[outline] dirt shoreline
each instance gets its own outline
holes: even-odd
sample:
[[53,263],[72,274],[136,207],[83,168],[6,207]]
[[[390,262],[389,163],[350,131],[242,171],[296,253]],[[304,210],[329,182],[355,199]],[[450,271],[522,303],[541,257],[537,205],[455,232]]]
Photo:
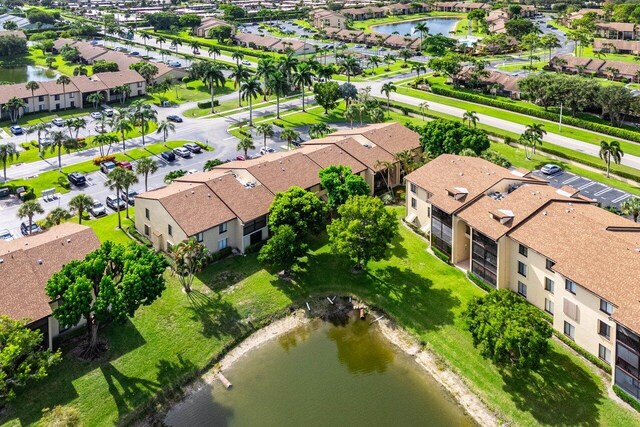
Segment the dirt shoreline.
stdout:
[[[434,355],[427,350],[423,350],[420,344],[407,332],[396,325],[393,321],[383,317],[377,322],[383,335],[396,347],[414,359],[418,366],[434,378],[479,425],[489,427],[497,426],[501,424],[499,419],[486,406],[467,386],[462,378],[449,369],[443,368]],[[218,378],[218,373],[230,368],[240,359],[264,344],[316,319],[316,316],[309,316],[302,308],[285,317],[276,320],[248,337],[228,352],[216,366],[205,373],[198,379],[184,389],[183,398],[171,406],[165,414],[172,409],[177,409],[189,401],[196,392],[205,386],[210,386],[216,381],[222,386]],[[380,315],[374,312],[369,312],[371,318],[376,319]]]

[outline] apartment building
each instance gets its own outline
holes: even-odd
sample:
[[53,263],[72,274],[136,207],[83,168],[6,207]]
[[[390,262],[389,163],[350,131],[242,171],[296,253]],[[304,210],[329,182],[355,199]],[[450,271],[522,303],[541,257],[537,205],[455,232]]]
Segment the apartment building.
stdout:
[[[229,247],[243,253],[247,247],[265,240],[269,234],[267,224],[269,207],[276,193],[286,191],[293,186],[298,186],[322,197],[327,196],[320,185],[319,170],[332,165],[348,165],[353,172],[362,176],[372,189],[372,194],[377,190],[401,183],[400,168],[395,156],[400,152],[409,151],[416,156],[420,155],[419,135],[397,123],[383,123],[337,132],[324,138],[308,141],[296,150],[270,154],[251,160],[225,163],[208,172],[197,173],[181,177],[168,186],[141,194],[136,199],[136,229],[149,238],[157,250],[169,251],[173,245],[194,236],[213,253]],[[393,164],[390,171],[385,168],[386,164]]]
[[54,227],[42,233],[11,241],[0,240],[0,277],[2,277],[0,305],[0,314],[19,320],[27,319],[29,328],[40,330],[43,334],[43,345],[47,348],[53,348],[53,339],[69,328],[60,324],[52,315],[56,302],[50,301],[44,289],[50,277],[70,261],[82,259],[89,253],[99,248],[100,242],[91,228],[69,222]]
[[607,60],[592,58],[577,57],[569,55],[556,55],[549,62],[550,66],[555,69],[564,72],[587,75],[593,75],[609,79],[620,80],[625,79],[631,81],[636,80],[640,69],[640,64],[628,62]]
[[432,247],[449,256],[452,264],[477,276],[493,287],[510,289],[553,317],[553,326],[587,351],[612,366],[615,383],[640,401],[640,226],[626,219],[599,208],[593,201],[580,195],[579,191],[567,186],[559,189],[521,169],[507,170],[482,159],[450,155],[442,155],[406,177],[407,201],[407,221],[429,234]]
[[322,9],[318,9],[310,12],[310,17],[313,21],[313,26],[319,29],[327,28],[331,28],[346,29],[346,17],[341,13],[329,10]]
[[640,28],[637,24],[620,22],[606,22],[604,23],[597,23],[595,31],[596,36],[609,39],[622,40],[638,40],[640,37]]

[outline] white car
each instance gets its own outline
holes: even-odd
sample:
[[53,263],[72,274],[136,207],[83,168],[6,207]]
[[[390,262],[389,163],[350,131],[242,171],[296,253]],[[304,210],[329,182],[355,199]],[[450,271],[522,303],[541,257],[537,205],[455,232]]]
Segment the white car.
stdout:
[[250,64],[252,63],[247,60],[243,60],[241,63],[243,65],[248,66],[252,65]]
[[56,126],[60,127],[64,126],[65,121],[61,118],[55,118],[52,120],[52,124]]
[[276,151],[273,148],[269,147],[264,147],[260,149],[260,154],[263,155],[267,154],[268,153],[273,153]]
[[195,174],[196,173],[200,172],[199,170],[195,169],[191,169],[187,171],[187,175]]
[[95,217],[106,215],[106,209],[104,205],[99,201],[94,199],[92,208],[90,209],[90,213]]
[[90,115],[92,118],[97,120],[102,118],[102,113],[97,111],[93,112],[92,111]]
[[109,107],[105,107],[104,109],[103,107],[102,113],[108,117],[112,117],[114,113],[114,111],[113,109]]
[[2,230],[0,230],[0,240],[7,240],[5,241],[13,240],[13,237],[10,231],[6,229]]
[[184,158],[190,158],[191,156],[191,152],[187,149],[183,147],[178,147],[173,150],[173,152],[178,156]]

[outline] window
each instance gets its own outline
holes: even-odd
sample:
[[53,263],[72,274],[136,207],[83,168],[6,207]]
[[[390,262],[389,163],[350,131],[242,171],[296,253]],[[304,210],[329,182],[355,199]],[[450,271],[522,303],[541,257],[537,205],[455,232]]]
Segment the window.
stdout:
[[599,344],[599,358],[607,363],[610,363],[611,357],[611,351],[607,348],[601,344]]
[[518,293],[526,298],[527,294],[527,286],[523,283],[519,281],[518,282]]
[[223,233],[227,232],[228,226],[228,224],[226,222],[219,225],[219,229],[218,230],[219,234],[223,234]]
[[54,98],[55,102],[56,101],[60,100],[60,95],[55,95]]
[[166,248],[167,252],[171,252],[173,247],[173,244],[171,242],[167,241]]
[[613,305],[605,300],[601,299],[600,302],[600,310],[605,313],[609,315],[611,315],[613,310]]
[[553,301],[550,300],[545,298],[545,311],[552,315],[554,314],[554,305]]
[[611,327],[606,323],[599,320],[598,323],[598,334],[603,337],[607,339],[611,338],[610,337]]
[[149,225],[145,224],[144,227],[144,234],[147,236],[151,235],[150,234],[150,229]]
[[143,83],[141,82],[137,82],[137,86],[138,88],[142,87]]
[[225,238],[218,241],[218,250],[221,250],[227,247],[228,245],[228,238]]
[[521,276],[526,277],[527,275],[527,268],[526,264],[525,264],[520,261],[518,261],[518,272]]
[[253,220],[248,222],[244,225],[243,233],[244,237],[267,226],[266,217],[266,215]]
[[169,223],[168,225],[167,232],[169,236],[172,236],[172,227]]
[[75,98],[75,93],[69,93],[69,98],[71,99]]
[[565,282],[565,289],[575,295],[576,293],[576,284],[572,281],[568,279],[566,279]]
[[197,236],[197,241],[201,243],[203,242],[204,238],[204,233],[202,232],[198,233],[197,232],[196,238]]
[[448,255],[451,255],[452,235],[452,216],[436,207],[437,206],[432,206],[431,237],[432,244],[441,251]]
[[412,183],[410,185],[410,191],[415,194],[417,192],[417,188],[416,184]]
[[569,323],[565,321],[564,324],[564,334],[570,338],[573,339],[575,339],[575,327]]
[[553,268],[555,264],[556,263],[548,259],[546,259],[546,269],[550,271],[553,271]]
[[150,219],[150,212],[148,208],[145,208],[145,217],[146,219]]
[[545,277],[545,290],[553,294],[554,292],[554,281],[547,277]]
[[472,272],[490,284],[495,287],[497,282],[497,243],[493,240],[473,229],[472,234]]
[[431,216],[431,208],[429,205],[427,208],[427,217],[430,218]]
[[411,207],[415,209],[416,209],[417,205],[417,200],[415,198],[411,198]]
[[528,255],[528,248],[525,246],[521,244],[519,244],[519,254],[525,257],[529,256]]
[[38,102],[44,102],[44,96],[39,96],[38,98]]

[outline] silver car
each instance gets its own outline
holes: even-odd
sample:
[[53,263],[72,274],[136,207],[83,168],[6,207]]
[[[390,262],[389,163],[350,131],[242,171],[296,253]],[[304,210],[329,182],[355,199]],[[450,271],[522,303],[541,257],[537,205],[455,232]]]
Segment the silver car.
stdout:
[[99,201],[94,199],[92,208],[90,209],[90,213],[95,217],[106,215],[106,209],[104,205]]
[[562,169],[560,166],[553,164],[546,164],[541,168],[541,172],[546,175],[553,175],[562,171]]
[[191,151],[190,151],[186,148],[182,147],[178,147],[173,150],[173,152],[178,156],[184,158],[190,158],[191,156]]

